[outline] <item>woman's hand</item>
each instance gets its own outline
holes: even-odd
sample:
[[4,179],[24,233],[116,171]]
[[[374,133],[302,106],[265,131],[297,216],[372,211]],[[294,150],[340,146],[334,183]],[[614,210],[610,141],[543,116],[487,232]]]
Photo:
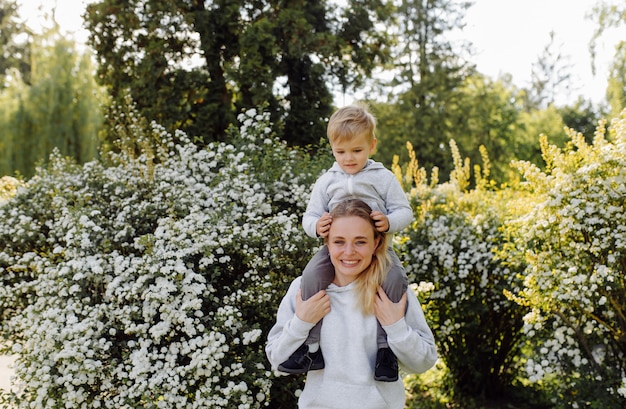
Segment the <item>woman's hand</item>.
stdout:
[[401,300],[397,303],[392,302],[387,296],[382,287],[378,286],[377,295],[375,302],[375,314],[379,322],[384,326],[392,325],[401,319],[405,315],[407,299],[406,297],[406,293],[402,296]]
[[301,298],[301,290],[298,290],[296,297],[296,316],[303,321],[311,323],[317,323],[326,315],[330,312],[331,303],[329,297],[323,289],[305,301]]

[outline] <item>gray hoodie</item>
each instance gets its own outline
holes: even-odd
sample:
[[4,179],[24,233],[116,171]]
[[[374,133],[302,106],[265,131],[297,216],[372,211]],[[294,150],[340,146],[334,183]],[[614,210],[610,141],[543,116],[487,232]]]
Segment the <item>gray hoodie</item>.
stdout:
[[364,201],[375,211],[380,211],[386,215],[389,221],[389,233],[396,233],[407,227],[413,219],[413,213],[405,193],[395,175],[380,163],[369,159],[365,167],[356,174],[351,175],[343,171],[336,161],[333,166],[317,180],[313,188],[306,211],[303,217],[303,227],[307,235],[316,239],[316,223],[324,212],[330,212],[338,203],[348,199],[360,199]]
[[[377,322],[375,315],[363,315],[353,283],[343,287],[332,284],[326,290],[331,299],[331,312],[325,316],[321,330],[320,347],[325,359],[326,368],[308,372],[305,386],[298,403],[299,409],[344,409],[348,408],[371,409],[403,409],[405,404],[405,392],[402,379],[392,382],[378,382],[374,380],[374,367],[378,348],[376,338],[370,335],[376,332]],[[430,369],[437,361],[437,352],[434,337],[426,322],[420,305],[414,293],[407,290],[407,311],[404,317],[392,325],[383,327],[387,334],[389,346],[397,357],[402,368],[409,373],[420,373]],[[298,277],[292,283],[278,310],[276,323],[270,331],[266,348],[267,355],[273,369],[289,358],[292,353],[303,344],[314,324],[300,320],[295,314],[296,296],[301,283]]]

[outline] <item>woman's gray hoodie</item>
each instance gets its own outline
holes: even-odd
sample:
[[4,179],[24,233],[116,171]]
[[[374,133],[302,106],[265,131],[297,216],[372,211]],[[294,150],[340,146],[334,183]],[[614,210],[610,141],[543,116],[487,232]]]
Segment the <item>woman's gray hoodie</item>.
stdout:
[[[378,348],[376,338],[370,335],[376,332],[377,322],[375,315],[364,315],[356,297],[355,282],[341,288],[333,284],[326,290],[331,299],[331,312],[324,317],[320,345],[326,364],[325,369],[308,372],[305,386],[298,403],[299,409],[344,409],[348,408],[371,409],[403,409],[405,404],[405,392],[402,379],[392,382],[379,382],[374,380],[374,367]],[[402,369],[410,373],[423,373],[436,363],[437,355],[434,337],[426,322],[420,305],[414,293],[409,289],[407,293],[407,311],[405,316],[394,324],[384,327],[388,337],[389,346],[397,357]],[[302,321],[295,315],[296,297],[300,284],[300,278],[296,278],[292,283],[278,310],[276,323],[269,333],[266,352],[273,369],[289,358],[292,353],[302,345],[314,324]]]

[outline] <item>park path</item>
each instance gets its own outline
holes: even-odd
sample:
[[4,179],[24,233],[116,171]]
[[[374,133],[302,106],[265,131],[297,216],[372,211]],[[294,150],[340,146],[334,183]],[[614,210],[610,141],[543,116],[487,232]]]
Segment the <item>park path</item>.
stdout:
[[0,389],[9,390],[10,388],[10,378],[14,372],[11,368],[14,358],[11,356],[4,356],[0,355]]

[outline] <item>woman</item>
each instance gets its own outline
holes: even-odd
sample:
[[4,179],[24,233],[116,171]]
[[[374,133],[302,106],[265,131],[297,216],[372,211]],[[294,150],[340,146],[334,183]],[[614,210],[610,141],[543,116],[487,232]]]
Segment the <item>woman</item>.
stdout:
[[391,302],[380,286],[388,263],[386,235],[377,231],[368,205],[360,200],[348,200],[337,205],[331,212],[332,224],[325,240],[331,261],[335,268],[335,279],[326,291],[321,291],[306,301],[302,300],[300,292],[300,277],[294,280],[279,307],[276,323],[269,333],[266,353],[274,370],[302,345],[311,329],[319,320],[324,319],[321,331],[320,348],[323,352],[325,364],[323,369],[309,372],[304,389],[299,399],[299,409],[323,408],[402,409],[405,403],[405,390],[401,379],[394,382],[379,382],[374,380],[377,345],[375,334],[378,319],[387,333],[389,345],[406,371],[419,374],[432,367],[438,359],[433,335],[427,324],[416,296],[409,290],[398,303]]

